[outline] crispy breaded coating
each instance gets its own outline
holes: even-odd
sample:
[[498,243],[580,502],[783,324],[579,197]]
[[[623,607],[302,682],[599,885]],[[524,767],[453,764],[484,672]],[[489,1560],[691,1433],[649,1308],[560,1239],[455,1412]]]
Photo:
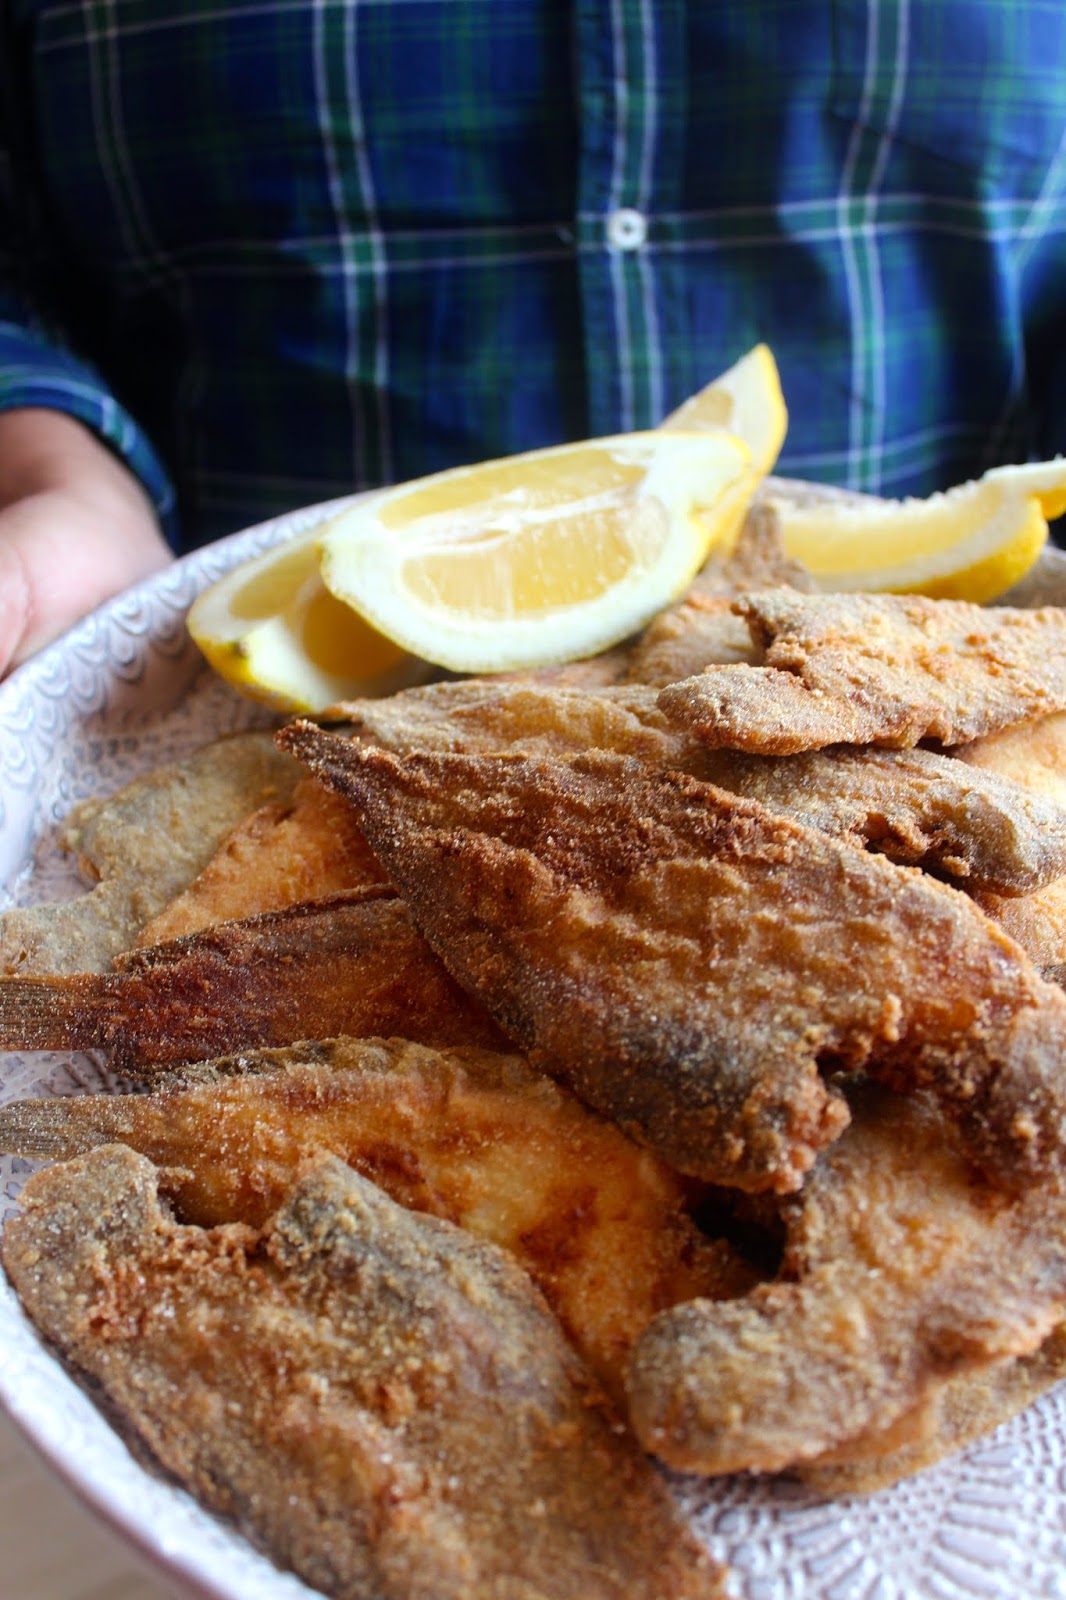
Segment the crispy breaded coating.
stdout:
[[894,750],[842,747],[778,757],[755,756],[725,749],[708,749],[704,765],[693,759],[685,770],[791,816],[801,823],[878,851],[893,860],[962,881],[968,889],[988,889],[1000,895],[1024,896],[1049,884],[1066,872],[1066,810],[1057,802],[994,772],[965,767],[952,757],[927,749]]
[[756,504],[750,509],[733,550],[722,556],[714,552],[683,599],[651,621],[633,644],[624,678],[626,682],[660,686],[690,677],[712,664],[757,661],[758,652],[746,623],[733,612],[731,602],[737,595],[750,591],[786,586],[806,592],[814,585],[803,565],[787,557],[782,543],[779,518],[770,504]]
[[430,684],[385,698],[347,701],[340,706],[357,740],[402,752],[419,750],[466,753],[508,750],[534,754],[609,749],[639,757],[655,765],[680,767],[706,762],[701,741],[674,727],[658,708],[654,691],[642,686],[614,686],[593,690],[484,678]]
[[648,625],[638,639],[629,658],[623,682],[659,687],[685,680],[713,665],[756,663],[760,655],[745,621],[734,612],[732,595],[694,589],[677,605],[662,613]]
[[0,1108],[0,1149],[65,1160],[103,1144],[122,1143],[148,1157],[160,1170],[181,1221],[206,1226],[238,1221],[260,1228],[279,1206],[307,1158],[328,1151],[373,1181],[400,1204],[444,1219],[512,1252],[539,1285],[572,1341],[612,1396],[621,1400],[626,1357],[635,1338],[657,1312],[684,1299],[745,1293],[757,1278],[723,1240],[704,1236],[690,1219],[688,1186],[671,1170],[518,1057],[475,1050],[432,1051],[401,1040],[339,1039],[239,1057],[197,1070],[149,1095],[33,1099]]
[[402,753],[416,750],[566,754],[598,749],[636,756],[653,766],[679,770],[794,816],[799,821],[890,856],[1006,895],[1027,893],[1066,872],[1066,809],[993,773],[979,773],[935,752],[838,749],[774,758],[705,747],[699,739],[671,726],[647,685],[627,685],[593,692],[473,679],[414,689],[385,699],[351,701],[343,707],[358,739]]
[[969,766],[1011,781],[1066,808],[1066,712],[1056,712],[962,745],[951,753]]
[[317,782],[305,777],[295,788],[288,803],[261,807],[241,820],[195,880],[140,930],[134,946],[145,947],[181,937],[222,921],[244,919],[266,911],[383,882],[383,874],[356,825],[351,807]]
[[697,676],[661,689],[659,703],[669,716],[714,745],[777,756],[837,744],[868,744],[903,749],[928,738],[952,746],[1066,707],[1066,609],[1018,610],[899,595],[805,595],[782,589],[737,598],[733,610],[746,621],[761,653],[758,665],[713,666]]
[[91,799],[76,807],[59,831],[59,846],[76,857],[84,876],[96,886],[72,901],[11,910],[0,916],[0,973],[63,974],[106,971],[113,957],[131,946],[139,930],[203,870],[226,835],[246,814],[268,802],[286,803],[302,773],[299,767],[275,748],[271,733],[259,732],[219,739],[185,760],[161,767],[135,780],[111,797]]
[[1066,1377],[1066,1324],[1059,1324],[1034,1354],[1013,1359],[976,1373],[968,1372],[947,1382],[933,1404],[929,1404],[916,1430],[914,1417],[904,1418],[905,1443],[896,1443],[895,1429],[851,1444],[837,1454],[831,1451],[811,1464],[799,1465],[795,1473],[811,1488],[826,1496],[869,1495],[931,1466],[951,1454],[968,1447],[1029,1407],[1045,1392]]
[[119,957],[113,974],[0,979],[0,1048],[64,1050],[97,1049],[109,1052],[115,1070],[130,1076],[150,1076],[181,1062],[209,1059],[239,1050],[344,1034],[407,1037],[424,1044],[500,1046],[503,1038],[487,1013],[451,977],[413,927],[404,905],[385,887],[300,904],[227,924]]
[[311,1166],[261,1233],[238,1224],[210,1230],[177,1225],[159,1201],[155,1168],[122,1146],[110,1146],[31,1178],[2,1240],[3,1262],[31,1318],[77,1372],[97,1388],[141,1442],[207,1507],[238,1518],[275,1560],[336,1600],[538,1600],[694,1600],[720,1594],[720,1574],[674,1509],[665,1488],[602,1403],[538,1293],[506,1254],[444,1222],[408,1212],[335,1159]]
[[480,997],[512,1039],[605,1115],[639,1132],[672,1165],[710,1181],[755,1191],[796,1189],[818,1153],[847,1123],[847,1106],[819,1067],[871,1070],[896,1087],[930,1086],[964,1129],[973,1155],[1000,1183],[1026,1184],[1061,1175],[1066,1147],[1066,996],[1040,979],[1022,953],[959,892],[699,781],[603,752],[566,760],[517,756],[391,755],[297,722],[280,733],[281,743],[355,803],[364,832],[425,936],[463,986]]
[[976,902],[1026,953],[1045,979],[1066,986],[1066,876],[1022,896],[1007,896],[987,891],[976,891],[974,897]]
[[940,1114],[920,1097],[892,1097],[869,1090],[853,1097],[854,1121],[838,1143],[821,1157],[801,1194],[781,1206],[788,1236],[780,1276],[741,1299],[719,1305],[696,1301],[666,1311],[647,1328],[632,1351],[629,1386],[631,1417],[642,1444],[673,1467],[711,1474],[779,1470],[805,1462],[861,1460],[890,1436],[894,1449],[925,1440],[936,1423],[935,1409],[947,1382],[1037,1351],[1066,1313],[1066,1197],[1034,1188],[1014,1200],[978,1181]]
[[[968,767],[1012,781],[1042,799],[1066,805],[1066,713],[1057,713],[960,747],[954,754]],[[990,884],[976,895],[979,905],[1022,947],[1045,977],[1060,984],[1066,982],[1066,877],[1015,898],[1004,898],[1002,890]]]

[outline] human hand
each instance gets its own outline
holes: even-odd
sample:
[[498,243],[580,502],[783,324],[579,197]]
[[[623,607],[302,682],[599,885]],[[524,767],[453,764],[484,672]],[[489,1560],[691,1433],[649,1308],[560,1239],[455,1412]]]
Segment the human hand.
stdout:
[[107,598],[162,567],[172,559],[149,500],[137,480],[111,451],[79,422],[61,413],[31,407],[0,413],[0,675],[26,659]]

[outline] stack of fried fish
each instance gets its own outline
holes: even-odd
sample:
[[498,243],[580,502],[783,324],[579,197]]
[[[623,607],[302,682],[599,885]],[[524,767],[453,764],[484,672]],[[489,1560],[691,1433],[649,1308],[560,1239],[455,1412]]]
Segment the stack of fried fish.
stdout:
[[719,1594],[722,1575],[677,1514],[657,1462],[694,1473],[792,1472],[825,1493],[870,1492],[988,1431],[1066,1373],[1066,700],[1066,613],[904,597],[819,595],[781,555],[771,512],[755,509],[734,555],[707,567],[687,597],[629,644],[592,661],[540,673],[434,684],[220,744],[74,813],[64,839],[98,884],[75,903],[9,912],[0,927],[0,1047],[108,1051],[115,1074],[149,1092],[26,1101],[0,1109],[0,1148],[54,1161],[31,1179],[1,1241],[5,1269],[38,1328],[165,1468],[314,1586],[339,1597],[693,1597]]

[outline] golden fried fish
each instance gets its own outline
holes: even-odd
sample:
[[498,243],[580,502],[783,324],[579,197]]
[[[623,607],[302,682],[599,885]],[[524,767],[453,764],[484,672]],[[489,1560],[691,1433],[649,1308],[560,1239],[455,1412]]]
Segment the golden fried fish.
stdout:
[[1000,894],[1025,895],[1066,873],[1066,808],[994,772],[980,770],[933,751],[840,748],[772,758],[704,747],[698,739],[670,726],[652,689],[636,685],[591,692],[477,678],[420,687],[383,699],[348,701],[343,708],[359,739],[402,753],[420,750],[477,753],[575,754],[597,748],[635,756],[651,765],[685,772],[795,817],[799,821],[889,856]]
[[210,1229],[178,1225],[161,1202],[152,1163],[122,1146],[107,1146],[31,1178],[1,1240],[4,1266],[31,1318],[77,1373],[98,1391],[145,1447],[206,1506],[238,1519],[279,1563],[337,1600],[479,1600],[691,1600],[720,1594],[720,1572],[679,1518],[664,1486],[604,1405],[537,1291],[507,1254],[444,1222],[407,1211],[334,1158],[309,1166],[262,1231],[237,1224]]
[[432,1051],[401,1040],[340,1039],[248,1055],[199,1069],[149,1095],[107,1095],[33,1100],[0,1107],[0,1149],[67,1160],[103,1144],[123,1143],[154,1162],[181,1221],[206,1226],[238,1221],[261,1228],[278,1207],[308,1156],[329,1152],[374,1181],[398,1203],[445,1219],[505,1248],[521,1261],[608,1392],[621,1399],[626,1356],[636,1336],[658,1311],[681,1300],[747,1292],[756,1276],[724,1242],[701,1234],[689,1216],[689,1188],[676,1174],[518,1057],[476,1050]]
[[384,882],[383,874],[356,825],[351,807],[316,781],[305,777],[295,788],[288,803],[261,807],[240,821],[196,879],[139,931],[135,948],[163,943],[223,921],[245,919],[255,914]]
[[991,608],[913,595],[807,595],[781,589],[739,597],[734,612],[746,621],[759,652],[759,663],[715,666],[660,691],[659,704],[673,720],[715,746],[779,755],[839,744],[868,744],[903,749],[928,738],[952,746],[1066,707],[1066,610]]
[[869,1088],[853,1096],[854,1121],[836,1145],[819,1159],[802,1192],[781,1205],[787,1236],[780,1277],[720,1306],[699,1300],[665,1311],[646,1328],[632,1351],[629,1382],[631,1419],[644,1446],[675,1468],[710,1474],[779,1470],[805,1463],[840,1465],[892,1447],[920,1449],[938,1425],[937,1407],[949,1382],[1037,1352],[1066,1314],[1066,1197],[1035,1188],[1014,1199],[979,1181],[940,1115],[921,1096],[893,1097]]
[[[970,769],[1012,781],[1040,799],[1066,805],[1066,713],[1056,713],[960,747],[956,754]],[[977,902],[1027,953],[1045,977],[1061,984],[1066,982],[1066,875],[1047,885],[1036,885],[1022,896],[1005,898],[1002,889],[990,884],[981,887]]]
[[1040,979],[1023,954],[965,896],[915,871],[867,854],[705,783],[603,752],[567,760],[518,756],[391,755],[297,722],[278,735],[283,745],[354,802],[365,834],[425,936],[461,984],[482,999],[509,1037],[604,1114],[642,1135],[672,1165],[709,1181],[754,1190],[790,1191],[848,1120],[847,1104],[819,1069],[868,1069],[895,1087],[929,1086],[964,1129],[973,1157],[1008,1187],[1061,1176],[1066,1152],[1066,996]]
[[149,1076],[181,1062],[205,1060],[239,1050],[344,1034],[405,1037],[432,1045],[472,1044],[495,1047],[503,1043],[501,1033],[479,1003],[458,986],[413,927],[404,906],[387,887],[299,904],[118,957],[113,973],[0,979],[0,1049],[108,1050],[115,1070],[130,1076]]
[[300,767],[276,748],[272,736],[264,731],[217,740],[185,760],[158,769],[134,781],[110,798],[89,800],[76,807],[59,831],[59,846],[77,858],[84,876],[96,884],[89,892],[70,901],[11,910],[0,917],[0,973],[62,974],[106,971],[113,957],[131,946],[139,930],[202,871],[230,830],[248,813],[268,802],[286,803],[302,773]]

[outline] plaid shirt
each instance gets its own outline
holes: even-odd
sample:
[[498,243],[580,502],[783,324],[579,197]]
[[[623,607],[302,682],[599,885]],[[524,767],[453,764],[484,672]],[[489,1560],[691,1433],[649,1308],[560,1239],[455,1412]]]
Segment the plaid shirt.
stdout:
[[103,434],[147,484],[167,525],[190,545],[300,503],[564,439],[649,426],[759,339],[777,353],[792,421],[781,470],[891,494],[927,492],[999,462],[1066,448],[1066,7],[1056,0],[356,0],[0,0],[4,144],[0,157],[0,406],[45,405],[72,413]]

